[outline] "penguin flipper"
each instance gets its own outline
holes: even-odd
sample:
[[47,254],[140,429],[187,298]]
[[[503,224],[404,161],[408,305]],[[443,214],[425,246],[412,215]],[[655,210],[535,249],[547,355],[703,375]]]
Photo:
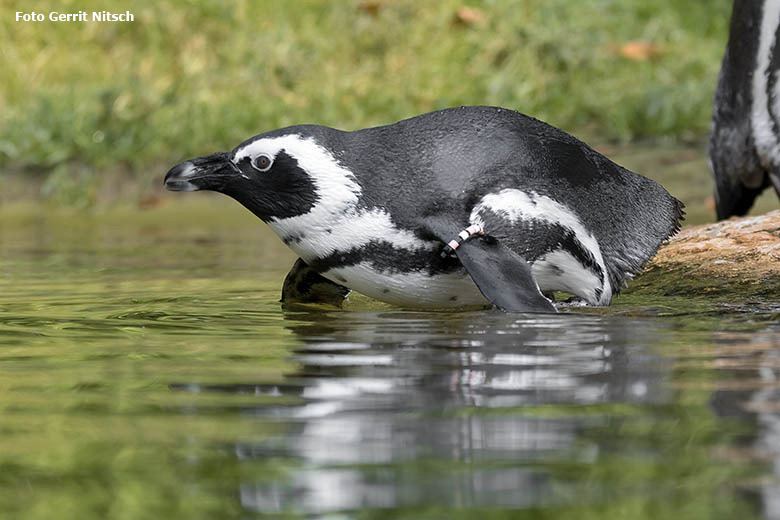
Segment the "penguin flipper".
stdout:
[[295,263],[283,282],[281,301],[283,304],[298,303],[322,303],[340,306],[350,292],[348,288],[331,281],[325,278],[306,264],[300,257]]
[[[462,242],[454,251],[460,261],[485,298],[501,310],[515,312],[532,312],[553,313],[557,312],[555,306],[543,296],[531,272],[529,264],[520,256],[490,235],[474,237]],[[459,225],[437,217],[426,218],[425,229],[446,244],[459,234]]]

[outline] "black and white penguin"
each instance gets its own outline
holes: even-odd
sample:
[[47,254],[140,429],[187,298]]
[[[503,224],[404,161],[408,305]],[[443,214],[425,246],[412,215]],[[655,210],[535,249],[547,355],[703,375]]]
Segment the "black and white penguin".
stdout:
[[390,125],[350,132],[314,125],[294,126],[257,135],[231,151],[188,160],[172,168],[165,177],[165,186],[172,191],[214,190],[234,198],[261,219],[300,257],[285,281],[283,301],[312,299],[310,288],[319,285],[319,293],[345,297],[348,288],[382,301],[407,307],[458,307],[491,303],[504,310],[555,312],[555,307],[541,292],[567,291],[595,305],[608,305],[616,291],[653,256],[660,244],[679,229],[683,205],[653,181],[621,167],[567,133],[518,112],[494,107],[459,107],[425,114]]
[[715,198],[717,218],[722,219],[747,213],[760,193],[771,184],[780,196],[780,77],[780,47],[776,43],[780,34],[780,0],[734,0],[729,37],[715,95],[708,156],[715,183]]

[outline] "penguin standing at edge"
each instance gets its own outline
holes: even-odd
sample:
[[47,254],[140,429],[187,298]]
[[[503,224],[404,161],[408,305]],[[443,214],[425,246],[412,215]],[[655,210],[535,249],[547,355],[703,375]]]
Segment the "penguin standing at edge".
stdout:
[[729,36],[716,89],[708,153],[710,169],[714,177],[716,213],[719,220],[736,215],[745,215],[763,190],[772,184],[780,197],[780,77],[780,48],[777,44],[780,26],[780,0],[734,0]]
[[512,110],[480,106],[445,109],[384,126],[349,132],[313,125],[294,126],[257,135],[231,151],[188,160],[172,168],[165,177],[165,187],[174,191],[213,190],[234,198],[261,219],[300,257],[285,281],[282,301],[342,300],[351,289],[381,301],[407,307],[439,308],[491,304],[508,311],[555,312],[555,306],[542,294],[558,290],[572,293],[595,305],[608,305],[612,298],[678,228],[683,214],[681,203],[653,181],[617,165],[582,142],[556,128]]

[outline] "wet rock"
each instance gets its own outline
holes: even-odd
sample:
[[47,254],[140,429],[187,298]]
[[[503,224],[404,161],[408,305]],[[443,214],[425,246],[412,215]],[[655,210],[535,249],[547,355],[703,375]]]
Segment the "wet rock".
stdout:
[[726,303],[754,300],[780,302],[780,209],[764,215],[729,219],[721,222],[685,228],[658,252],[657,256],[650,262],[643,273],[633,281],[623,294],[632,297],[646,295],[665,296],[714,297]]

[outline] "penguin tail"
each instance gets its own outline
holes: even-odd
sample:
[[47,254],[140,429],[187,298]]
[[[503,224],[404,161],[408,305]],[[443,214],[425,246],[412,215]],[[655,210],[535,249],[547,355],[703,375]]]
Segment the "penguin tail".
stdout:
[[661,240],[656,243],[655,247],[651,248],[646,255],[643,261],[634,274],[641,271],[645,264],[656,255],[661,246],[668,242],[672,238],[680,231],[686,215],[685,208],[685,204],[674,196],[668,195],[671,200],[671,212],[666,213],[670,216],[667,226],[665,235],[660,236]]
[[715,195],[715,205],[717,220],[722,220],[727,219],[732,216],[744,216],[752,207],[756,198],[760,195],[764,188],[751,189],[741,184],[727,188],[722,190],[720,186],[716,186]]
[[716,113],[708,147],[708,160],[715,186],[714,195],[717,220],[722,220],[734,216],[743,216],[750,210],[755,200],[769,184],[769,179],[756,154],[754,141],[749,127],[743,122],[737,123],[733,122],[734,116],[727,117]]
[[674,224],[669,235],[665,238],[668,240],[679,232],[686,217],[685,204],[681,201],[675,197],[672,197],[674,202]]
[[[656,255],[657,251],[675,235],[679,232],[686,215],[684,203],[670,194],[658,184],[646,179],[649,185],[654,187],[659,197],[657,203],[644,209],[652,209],[644,213],[641,222],[633,229],[626,242],[622,247],[606,247],[609,276],[613,296],[617,295],[627,284],[628,280],[641,273],[646,263]],[[643,231],[637,233],[638,228]]]

